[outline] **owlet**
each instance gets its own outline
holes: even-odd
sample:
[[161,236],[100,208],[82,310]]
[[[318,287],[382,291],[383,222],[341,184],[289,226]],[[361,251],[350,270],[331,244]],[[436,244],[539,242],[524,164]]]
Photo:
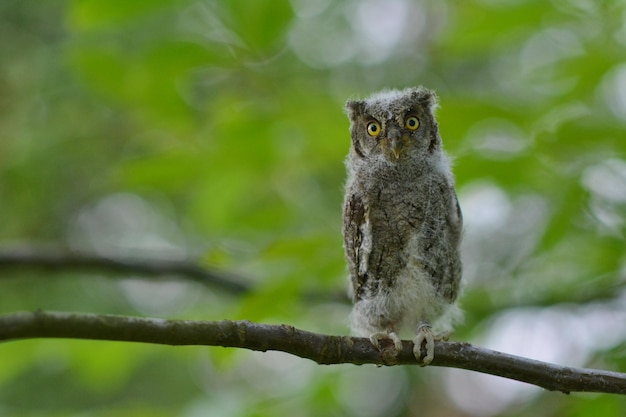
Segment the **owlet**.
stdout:
[[[346,108],[351,124],[351,148],[346,162],[348,175],[343,210],[343,232],[345,253],[349,268],[354,305],[351,317],[353,332],[368,337],[379,350],[381,340],[390,339],[398,352],[403,349],[398,333],[403,328],[412,328],[416,333],[413,351],[416,358],[422,365],[430,364],[434,356],[434,332],[448,333],[461,312],[456,305],[462,269],[459,250],[462,228],[462,216],[454,188],[454,180],[449,161],[444,151],[433,111],[437,103],[436,93],[423,87],[378,92],[365,100],[347,101]],[[427,355],[420,361],[422,342],[426,348]]]

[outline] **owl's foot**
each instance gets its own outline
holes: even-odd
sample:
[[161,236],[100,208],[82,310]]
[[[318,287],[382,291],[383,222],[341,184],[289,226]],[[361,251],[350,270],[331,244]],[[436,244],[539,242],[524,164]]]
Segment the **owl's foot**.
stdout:
[[434,340],[437,341],[442,341],[447,342],[449,339],[452,333],[451,331],[448,331],[441,333],[434,336]]
[[[414,345],[413,350],[414,355],[417,360],[420,364],[420,366],[425,366],[431,363],[434,358],[434,337],[431,326],[428,324],[420,324],[417,329],[417,334],[413,340]],[[422,360],[421,358],[421,345],[425,342],[426,347],[426,354]]]
[[369,338],[372,344],[379,350],[381,350],[380,341],[383,340],[391,340],[397,352],[402,352],[403,348],[402,342],[400,338],[395,332],[391,331],[392,332],[378,332],[371,334]]

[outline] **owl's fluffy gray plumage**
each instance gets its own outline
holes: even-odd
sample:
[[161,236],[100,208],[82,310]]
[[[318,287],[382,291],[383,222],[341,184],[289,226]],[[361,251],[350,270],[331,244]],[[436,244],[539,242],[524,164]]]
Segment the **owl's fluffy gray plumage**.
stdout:
[[[352,328],[357,335],[370,336],[375,344],[380,336],[389,336],[400,349],[398,334],[401,328],[426,329],[426,337],[416,338],[416,344],[426,340],[430,356],[424,363],[432,361],[433,340],[429,325],[434,324],[436,331],[449,332],[460,313],[456,305],[461,275],[461,263],[459,250],[462,227],[462,217],[454,188],[454,180],[449,161],[444,151],[433,111],[437,104],[436,93],[423,87],[379,92],[364,100],[347,101],[346,108],[351,124],[352,143],[346,163],[348,174],[343,212],[343,226],[344,246],[351,279],[353,299]],[[413,349],[419,361],[420,345]]]

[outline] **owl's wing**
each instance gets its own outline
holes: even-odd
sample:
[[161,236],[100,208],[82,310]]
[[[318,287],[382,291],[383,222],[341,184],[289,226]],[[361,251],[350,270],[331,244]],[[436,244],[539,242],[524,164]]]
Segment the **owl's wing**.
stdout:
[[440,255],[427,264],[427,269],[430,273],[438,293],[451,302],[457,298],[462,271],[462,267],[460,255],[458,248],[461,237],[463,225],[463,221],[461,209],[455,192],[453,188],[442,189],[442,195],[448,195],[450,199],[447,199],[448,209],[448,213],[445,220],[445,226],[440,231],[440,237],[442,245],[441,249],[436,252]]
[[452,188],[453,198],[453,211],[454,215],[451,221],[454,225],[460,239],[460,235],[462,231],[463,223],[463,217],[461,209],[456,193]]
[[363,227],[367,221],[367,206],[363,198],[355,194],[350,194],[346,196],[343,211],[343,231],[345,252],[348,263],[353,289],[353,296],[355,301],[361,298],[362,288],[367,279],[367,275],[366,271],[361,273],[360,268],[363,240]]

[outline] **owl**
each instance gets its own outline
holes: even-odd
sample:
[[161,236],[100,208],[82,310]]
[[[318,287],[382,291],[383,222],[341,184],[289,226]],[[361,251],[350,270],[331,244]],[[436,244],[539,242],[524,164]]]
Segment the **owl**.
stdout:
[[[462,270],[459,246],[462,232],[462,215],[454,187],[454,179],[448,158],[443,149],[434,113],[438,100],[434,92],[423,87],[400,90],[386,90],[375,94],[364,100],[351,100],[346,103],[346,110],[350,119],[351,147],[346,161],[347,173],[343,211],[343,228],[344,248],[351,280],[351,291],[354,304],[351,318],[353,333],[368,337],[379,350],[381,340],[390,339],[396,352],[403,349],[398,334],[402,328],[415,330],[413,353],[423,367],[434,359],[434,339],[451,331],[461,312],[456,305]],[[426,355],[421,361],[421,345],[425,343]]]

